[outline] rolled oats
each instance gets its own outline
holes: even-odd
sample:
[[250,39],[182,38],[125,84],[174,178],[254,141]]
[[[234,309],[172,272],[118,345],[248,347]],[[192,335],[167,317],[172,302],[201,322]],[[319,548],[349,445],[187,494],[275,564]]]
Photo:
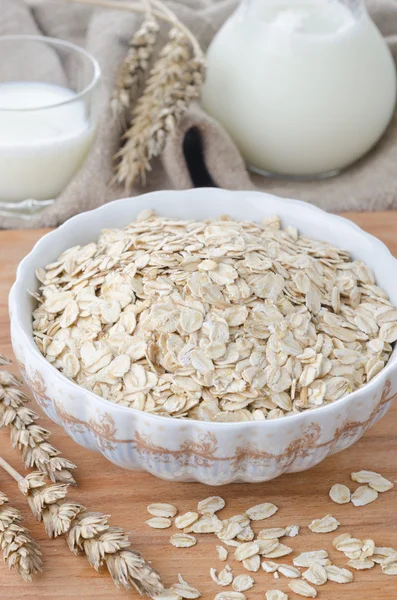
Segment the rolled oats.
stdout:
[[324,550],[317,550],[315,551],[310,551],[301,553],[301,554],[293,559],[293,564],[298,567],[310,567],[313,563],[317,563],[323,566],[330,564],[328,556],[328,552]]
[[191,535],[183,533],[176,533],[171,536],[170,541],[172,545],[178,548],[185,548],[193,546],[197,543],[197,541],[195,537]]
[[246,600],[246,596],[241,592],[233,591],[222,591],[215,596],[214,600]]
[[165,529],[171,527],[172,523],[170,519],[165,517],[154,517],[146,521],[146,524],[150,527],[156,529]]
[[178,583],[171,586],[171,590],[177,593],[181,597],[188,600],[194,600],[202,595],[198,590],[186,582],[180,574],[178,574]]
[[189,527],[199,519],[199,516],[197,512],[195,512],[189,511],[182,515],[176,517],[174,523],[177,528],[180,529],[188,528]]
[[282,564],[278,565],[278,572],[288,578],[298,578],[302,575],[301,574],[300,570],[298,568],[291,565],[285,564]]
[[351,494],[350,489],[346,486],[342,484],[334,484],[330,490],[329,495],[332,500],[338,504],[344,504],[349,503],[351,498]]
[[299,534],[300,528],[298,525],[290,525],[285,528],[286,534],[284,534],[288,537],[295,537]]
[[328,578],[326,568],[318,563],[313,563],[307,570],[302,573],[302,577],[309,582],[315,585],[321,586],[326,583]]
[[240,562],[253,556],[259,553],[259,546],[254,542],[247,542],[240,545],[235,551],[234,556],[236,560]]
[[255,521],[267,519],[276,513],[278,509],[274,504],[266,502],[262,504],[257,505],[250,508],[246,511],[246,514],[250,519]]
[[261,567],[262,565],[262,569],[267,573],[271,573],[276,572],[279,566],[278,564],[272,561],[263,561]]
[[246,591],[252,588],[254,584],[254,580],[251,576],[243,574],[236,577],[233,581],[233,587],[235,591],[242,592]]
[[282,528],[266,528],[268,529],[263,529],[259,531],[257,537],[260,539],[275,539],[280,538],[287,535],[287,533],[286,529]]
[[194,522],[190,528],[186,528],[188,532],[199,533],[219,533],[222,528],[222,521],[220,521],[216,515],[212,515],[206,516],[201,517],[198,521]]
[[306,582],[301,579],[295,579],[289,582],[288,586],[291,590],[297,594],[305,597],[314,598],[317,596],[317,590]]
[[375,566],[375,562],[373,561],[369,558],[364,558],[366,559],[355,559],[357,560],[352,559],[347,562],[348,566],[357,570],[363,570],[372,568]]
[[288,600],[288,595],[283,592],[279,590],[268,590],[266,593],[266,600]]
[[343,568],[333,565],[328,565],[324,567],[326,571],[328,579],[329,580],[334,582],[343,584],[352,582],[354,578],[353,573],[347,569]]
[[340,523],[337,519],[331,515],[327,515],[320,519],[316,519],[311,522],[308,527],[311,531],[315,533],[326,533],[334,531],[339,527]]
[[[212,568],[210,570],[210,574],[212,579],[217,585],[222,586],[227,586],[231,584],[233,580],[233,573],[231,567],[227,564],[224,569],[217,574],[216,569]],[[244,591],[242,590],[236,590],[239,591]]]
[[224,561],[226,561],[228,556],[228,551],[223,546],[217,545],[216,548],[218,555],[219,560]]
[[152,515],[156,517],[163,517],[170,518],[174,517],[177,513],[177,508],[171,504],[163,503],[152,503],[147,507],[147,511]]
[[360,506],[364,506],[375,501],[378,497],[378,492],[367,485],[361,486],[355,490],[351,497],[351,501],[356,507]]
[[279,558],[285,556],[289,554],[293,551],[292,548],[291,548],[286,545],[279,543],[275,549],[271,551],[264,554],[265,558]]
[[197,508],[198,512],[202,514],[207,516],[212,515],[222,509],[225,505],[224,499],[218,496],[213,496],[205,499],[199,502]]
[[372,479],[379,476],[379,474],[373,471],[361,470],[362,471],[352,473],[351,476],[352,481],[354,481],[361,484],[368,484],[371,480]]
[[369,487],[370,487],[380,493],[382,493],[388,491],[394,487],[394,484],[382,476],[378,475],[372,479],[368,482]]
[[244,560],[243,559],[242,563],[245,569],[251,572],[257,572],[259,569],[261,565],[260,556],[256,554]]
[[33,312],[33,333],[38,348],[52,365],[80,385],[109,401],[150,413],[177,418],[221,422],[274,419],[331,403],[363,385],[377,374],[389,360],[392,344],[397,338],[397,311],[380,288],[366,265],[327,243],[299,236],[294,228],[281,229],[279,218],[265,219],[261,224],[222,217],[217,220],[200,222],[160,217],[148,209],[125,229],[104,229],[97,241],[65,250],[55,262],[36,272],[40,284],[37,307]]

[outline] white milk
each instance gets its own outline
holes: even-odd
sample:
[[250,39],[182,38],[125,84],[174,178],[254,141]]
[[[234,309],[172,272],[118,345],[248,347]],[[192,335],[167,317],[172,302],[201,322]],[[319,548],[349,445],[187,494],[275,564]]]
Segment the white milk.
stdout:
[[306,176],[324,174],[345,167],[366,153],[382,135],[390,120],[395,106],[396,92],[395,68],[390,53],[379,32],[364,10],[357,19],[342,3],[316,0],[251,0],[251,6],[241,6],[217,34],[209,49],[207,76],[202,95],[203,107],[224,125],[235,141],[249,164],[265,171],[283,175]]
[[73,99],[76,95],[72,90],[51,84],[35,82],[0,83],[0,199],[8,203],[32,198],[39,200],[52,199],[60,193],[84,160],[92,139],[93,130],[86,115],[84,102],[79,100],[56,106],[51,106]]

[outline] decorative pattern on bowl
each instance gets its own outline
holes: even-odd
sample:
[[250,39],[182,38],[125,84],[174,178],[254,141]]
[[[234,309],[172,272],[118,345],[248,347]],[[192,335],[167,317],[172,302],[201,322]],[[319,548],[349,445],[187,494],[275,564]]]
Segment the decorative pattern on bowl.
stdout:
[[[31,330],[31,313],[33,301],[26,290],[35,288],[34,267],[45,265],[67,247],[94,239],[103,227],[122,226],[134,219],[141,209],[152,207],[167,215],[193,218],[228,213],[237,218],[258,219],[265,215],[276,214],[305,233],[343,246],[372,266],[380,284],[397,304],[397,263],[383,244],[348,221],[297,201],[286,200],[254,192],[231,192],[201,189],[183,192],[161,192],[115,202],[72,219],[56,231],[44,236],[20,265],[10,296],[11,331],[13,346],[21,371],[37,402],[51,419],[63,427],[71,438],[84,447],[100,452],[113,463],[127,469],[145,470],[160,478],[182,481],[199,481],[211,485],[220,485],[235,481],[257,482],[271,479],[285,472],[301,471],[312,467],[327,457],[352,445],[376,422],[384,415],[397,395],[396,350],[387,366],[369,384],[333,404],[285,418],[268,421],[233,423],[217,423],[175,419],[153,415],[111,403],[72,382],[45,360],[33,342]],[[340,235],[345,236],[345,245],[340,242]]]

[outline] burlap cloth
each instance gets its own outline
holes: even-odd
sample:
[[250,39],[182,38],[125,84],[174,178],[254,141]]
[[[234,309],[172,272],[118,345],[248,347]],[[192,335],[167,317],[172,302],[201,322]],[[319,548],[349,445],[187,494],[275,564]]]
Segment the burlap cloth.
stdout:
[[[33,220],[28,222],[8,217],[0,217],[0,227],[13,228],[55,226],[74,215],[120,197],[129,196],[156,189],[184,189],[197,185],[210,184],[230,189],[246,189],[257,187],[281,196],[303,199],[332,212],[347,210],[381,210],[397,208],[397,118],[396,113],[387,133],[373,151],[350,169],[337,177],[322,181],[302,182],[288,182],[261,178],[247,174],[243,161],[231,139],[220,126],[196,105],[190,108],[174,134],[169,138],[163,156],[155,161],[146,188],[135,188],[127,194],[124,189],[111,186],[112,158],[119,145],[120,133],[119,125],[111,118],[108,102],[118,66],[126,53],[128,41],[141,22],[141,17],[130,13],[69,4],[65,1],[43,2],[30,7],[21,0],[0,0],[0,35],[16,33],[39,34],[66,39],[86,47],[100,62],[103,75],[103,104],[96,138],[92,149],[81,169],[53,205],[43,211]],[[198,38],[203,48],[207,47],[215,32],[236,6],[236,0],[175,0],[167,3]],[[368,5],[373,18],[386,38],[397,62],[397,0],[369,0]],[[41,67],[44,71],[48,66],[44,57],[40,64],[34,64],[36,76]],[[164,27],[161,38],[165,39],[166,31]]]

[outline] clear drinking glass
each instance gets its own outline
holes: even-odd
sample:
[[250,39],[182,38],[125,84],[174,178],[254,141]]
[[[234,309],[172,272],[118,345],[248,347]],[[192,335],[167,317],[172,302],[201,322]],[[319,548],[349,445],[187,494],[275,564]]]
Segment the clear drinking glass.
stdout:
[[0,213],[17,215],[29,219],[44,207],[50,205],[68,183],[82,164],[91,146],[97,119],[99,96],[100,68],[96,60],[85,50],[69,42],[40,36],[14,35],[0,37]]
[[222,124],[236,142],[250,169],[263,174],[297,178],[317,178],[335,174],[361,157],[379,140],[391,119],[396,103],[396,70],[388,47],[369,15],[362,0],[242,0],[237,9],[216,35],[207,53],[207,74],[202,94],[203,107]]

